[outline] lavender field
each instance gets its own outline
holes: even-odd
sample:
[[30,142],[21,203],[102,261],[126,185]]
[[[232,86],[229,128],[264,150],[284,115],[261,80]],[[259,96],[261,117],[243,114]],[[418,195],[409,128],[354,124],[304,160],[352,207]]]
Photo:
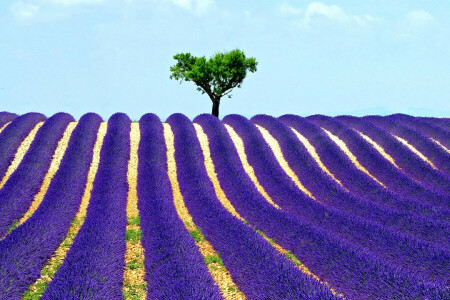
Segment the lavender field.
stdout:
[[132,122],[126,114],[118,113],[105,120],[95,113],[86,114],[77,121],[69,114],[59,113],[49,117],[36,113],[19,115],[0,111],[0,299],[450,299],[450,119],[413,117],[405,115],[355,117],[349,116],[329,117],[321,115],[306,117],[287,115],[276,118],[266,115],[257,115],[250,119],[237,115],[228,115],[221,121],[210,115],[199,115],[192,121],[182,114],[172,114],[164,123],[154,114],[146,114],[137,122]]

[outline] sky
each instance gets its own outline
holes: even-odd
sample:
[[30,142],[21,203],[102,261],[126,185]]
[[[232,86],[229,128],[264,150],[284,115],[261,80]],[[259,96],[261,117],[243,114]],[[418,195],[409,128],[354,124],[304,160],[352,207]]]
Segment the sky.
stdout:
[[78,118],[88,112],[94,112],[106,119],[116,112],[126,112],[132,120],[138,120],[145,113],[156,113],[163,121],[172,114],[180,112],[192,119],[201,113],[210,113],[212,104],[207,95],[200,94],[192,82],[179,83],[169,79],[171,65],[175,64],[174,54],[189,51],[192,55],[209,57],[220,51],[227,51],[238,48],[244,51],[247,57],[255,57],[258,62],[258,72],[248,74],[241,88],[233,90],[231,99],[222,98],[219,115],[239,114],[249,117],[260,113],[278,116],[289,113],[305,116],[316,114],[335,116],[404,113],[417,116],[450,117],[450,1],[446,0],[345,0],[339,1],[205,0],[4,0],[0,2],[0,110],[21,114],[34,111],[50,116],[58,112],[67,112]]

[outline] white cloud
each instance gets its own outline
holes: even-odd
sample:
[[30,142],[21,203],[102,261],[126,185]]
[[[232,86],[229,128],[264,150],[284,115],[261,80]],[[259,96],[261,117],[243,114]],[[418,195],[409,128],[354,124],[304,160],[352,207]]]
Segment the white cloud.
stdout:
[[11,11],[16,18],[23,19],[29,19],[33,17],[39,12],[40,8],[39,6],[32,4],[19,1],[12,4],[10,8]]
[[405,20],[409,25],[418,27],[425,26],[426,26],[434,22],[434,17],[429,13],[423,10],[419,10],[417,11],[413,11],[407,14],[405,18]]
[[206,13],[212,5],[213,4],[213,0],[165,0],[171,2],[175,5],[179,6],[179,7],[189,11],[191,11],[199,15]]
[[98,4],[103,3],[107,0],[51,0],[49,1],[55,4],[68,5],[87,4]]
[[432,30],[433,26],[436,21],[434,17],[429,13],[423,10],[419,10],[415,11],[412,11],[405,15],[397,24],[395,34],[396,38],[409,40],[425,36],[430,34],[430,30]]
[[353,15],[346,12],[340,7],[336,5],[328,5],[321,2],[311,2],[304,10],[292,6],[286,2],[281,5],[280,10],[283,14],[290,15],[298,15],[302,17],[302,24],[307,27],[313,20],[315,18],[319,16],[324,17],[330,20],[335,22],[342,23],[364,25],[368,23],[373,22],[380,21],[380,19],[367,14],[363,15]]
[[303,10],[299,8],[296,8],[292,6],[286,2],[285,2],[281,5],[280,10],[280,11],[282,14],[289,15],[298,15],[302,14]]

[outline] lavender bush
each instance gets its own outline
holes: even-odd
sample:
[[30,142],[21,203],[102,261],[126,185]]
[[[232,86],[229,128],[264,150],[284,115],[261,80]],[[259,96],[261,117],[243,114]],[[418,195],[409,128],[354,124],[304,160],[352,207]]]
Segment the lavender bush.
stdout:
[[[195,223],[200,226],[207,239],[220,254],[224,264],[230,272],[233,279],[248,299],[331,299],[335,298],[327,289],[314,280],[301,273],[293,264],[283,257],[266,241],[251,228],[233,216],[222,206],[217,198],[212,184],[206,172],[203,155],[192,124],[184,115],[176,114],[168,118],[167,122],[172,126],[175,137],[175,155],[178,172],[178,178],[185,203],[193,218]],[[240,190],[240,194],[246,194],[250,191]],[[221,169],[220,164],[216,168]]]
[[138,169],[138,205],[140,213],[140,222],[143,233],[142,244],[145,250],[145,278],[148,284],[147,299],[222,299],[219,291],[207,269],[202,256],[192,237],[177,214],[173,201],[171,185],[168,176],[167,157],[162,123],[155,114],[146,114],[140,120],[141,140],[138,151],[139,162]]
[[55,175],[41,204],[34,214],[23,224],[16,229],[0,243],[0,299],[19,299],[27,289],[29,285],[35,282],[40,275],[40,271],[64,238],[77,211],[83,194],[88,171],[92,156],[92,151],[96,138],[96,132],[101,121],[100,116],[93,114],[87,114],[82,117],[72,135],[65,155],[58,170]]
[[85,222],[76,236],[64,262],[47,289],[43,295],[42,299],[123,299],[122,292],[123,270],[125,266],[125,253],[126,247],[125,234],[127,221],[126,216],[126,206],[128,189],[127,174],[128,161],[130,152],[130,119],[125,114],[117,113],[109,118],[107,132],[101,149],[99,166],[94,182]]
[[3,178],[9,166],[13,160],[17,149],[28,134],[34,128],[38,122],[47,120],[44,115],[36,113],[29,113],[20,116],[14,119],[0,134],[0,178]]
[[61,139],[68,124],[74,120],[72,116],[64,113],[59,113],[49,118],[42,126],[24,157],[21,163],[16,170],[11,176],[0,191],[0,237],[7,233],[9,227],[16,221],[22,217],[32,203],[35,195],[39,190],[52,160],[54,152],[60,139]]

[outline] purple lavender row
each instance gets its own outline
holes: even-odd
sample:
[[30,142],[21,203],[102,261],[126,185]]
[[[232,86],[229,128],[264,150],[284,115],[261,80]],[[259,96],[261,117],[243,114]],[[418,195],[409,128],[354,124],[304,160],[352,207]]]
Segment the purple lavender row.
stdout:
[[[449,210],[437,209],[431,205],[415,199],[396,194],[382,187],[378,184],[366,174],[360,171],[340,149],[337,145],[328,138],[324,131],[304,118],[294,115],[284,115],[278,119],[286,125],[293,128],[308,139],[318,154],[321,160],[330,171],[353,195],[373,202],[381,206],[386,206],[415,215],[420,216],[432,221],[434,220],[450,222],[450,217]],[[373,218],[374,221],[382,223],[385,218],[383,213]],[[438,231],[448,227],[446,225],[434,229]],[[298,171],[298,176],[302,173]],[[442,235],[435,235],[438,237]],[[364,217],[370,219],[370,217]]]
[[44,293],[42,299],[123,299],[122,293],[123,271],[125,264],[124,260],[126,247],[125,237],[126,225],[126,206],[128,189],[127,174],[127,169],[130,152],[130,133],[131,121],[124,113],[116,113],[109,118],[107,130],[100,153],[100,160],[98,170],[94,182],[85,222],[76,236],[64,262],[47,289]]
[[[362,248],[406,274],[411,274],[424,282],[435,283],[445,287],[448,283],[450,264],[450,255],[439,249],[422,242],[411,236],[410,232],[421,232],[428,229],[424,221],[399,212],[395,212],[377,207],[344,191],[340,186],[320,170],[307,151],[300,143],[292,131],[275,118],[269,116],[259,115],[252,118],[253,122],[262,126],[277,140],[285,158],[302,183],[322,204],[306,196],[293,184],[291,179],[282,169],[269,147],[256,127],[244,118],[240,122],[236,129],[247,146],[252,145],[245,148],[248,159],[261,183],[271,197],[283,210],[296,216],[312,225]],[[361,216],[372,215],[374,210],[378,210],[375,214],[384,216],[383,224],[377,224],[372,221],[364,220],[354,213],[354,206],[357,210],[363,207],[367,210]],[[404,231],[405,235],[396,230]]]
[[[230,214],[220,203],[215,193],[213,185],[206,172],[202,151],[193,125],[188,118],[180,114],[174,114],[168,118],[167,122],[172,126],[175,138],[175,157],[178,173],[178,179],[185,203],[195,222],[201,228],[207,239],[220,254],[234,281],[248,299],[335,299],[332,293],[321,284],[302,273],[288,260],[279,254],[273,247],[251,228]],[[245,196],[248,191],[240,190],[241,195]],[[223,168],[219,163],[216,170]],[[227,180],[220,182],[228,185]]]
[[423,120],[431,124],[440,126],[441,127],[445,130],[448,131],[450,131],[450,118],[441,118],[423,117],[419,117],[419,119]]
[[369,116],[364,118],[392,133],[406,140],[433,163],[443,174],[447,175],[445,179],[447,183],[446,188],[446,193],[450,194],[450,185],[448,175],[450,175],[450,154],[440,147],[435,143],[425,136],[399,123],[394,119],[377,116]]
[[[257,190],[244,170],[231,140],[222,124],[208,116],[199,116],[194,121],[201,124],[210,140],[211,155],[216,168],[217,175],[224,191],[235,208],[251,225],[265,233],[268,237],[272,238],[284,248],[291,251],[309,270],[331,285],[337,291],[343,293],[346,298],[355,299],[380,298],[413,297],[440,297],[446,293],[431,285],[425,285],[410,277],[404,277],[384,264],[364,250],[312,226],[299,218],[277,209],[267,202]],[[228,116],[224,118],[224,122],[234,127],[234,119],[241,116]]]
[[186,229],[182,221],[178,216],[173,202],[172,189],[168,176],[167,157],[162,123],[155,114],[146,114],[140,120],[141,140],[138,152],[139,157],[137,190],[138,194],[138,203],[141,219],[141,227],[143,232],[142,243],[145,250],[145,279],[148,284],[147,291],[147,299],[222,299],[218,289],[209,273],[202,257],[192,237]]
[[29,113],[20,116],[14,119],[0,134],[0,145],[2,145],[0,148],[0,178],[3,178],[9,166],[13,160],[17,149],[28,134],[34,128],[38,122],[47,120],[44,115],[36,113]]
[[396,114],[387,117],[396,121],[413,129],[414,130],[419,132],[427,137],[432,138],[438,141],[443,145],[448,148],[450,148],[450,133],[442,127],[436,124],[433,124],[421,118],[413,117],[408,115],[400,114]]
[[437,207],[448,209],[450,208],[450,196],[432,190],[418,183],[410,178],[401,171],[396,168],[389,162],[375,149],[357,133],[338,120],[329,117],[316,115],[308,117],[307,119],[317,125],[325,128],[345,142],[350,151],[355,155],[363,166],[374,176],[382,182],[392,191],[407,197],[413,198],[419,201],[431,204]]
[[392,156],[397,165],[408,175],[420,181],[424,185],[431,189],[435,189],[439,192],[446,194],[450,194],[450,182],[447,176],[436,170],[413,153],[384,129],[370,122],[364,118],[360,118],[348,116],[344,116],[335,118],[351,127],[360,131],[368,136],[381,146],[388,154]]
[[10,122],[16,118],[17,116],[16,114],[7,112],[0,112],[0,128],[4,126],[6,123]]
[[35,195],[39,190],[52,160],[54,152],[57,146],[59,141],[62,137],[66,128],[70,122],[74,121],[73,117],[68,114],[62,113],[58,113],[48,119],[43,125],[36,135],[21,163],[16,170],[11,176],[0,191],[0,236],[5,235],[12,224],[23,216],[33,201]]
[[99,116],[92,114],[87,114],[81,118],[71,137],[65,154],[59,169],[53,178],[41,204],[34,214],[23,224],[16,229],[0,243],[0,299],[19,299],[29,286],[39,278],[41,270],[65,237],[79,207],[83,193],[92,156],[92,151],[96,138],[96,133],[101,121]]

